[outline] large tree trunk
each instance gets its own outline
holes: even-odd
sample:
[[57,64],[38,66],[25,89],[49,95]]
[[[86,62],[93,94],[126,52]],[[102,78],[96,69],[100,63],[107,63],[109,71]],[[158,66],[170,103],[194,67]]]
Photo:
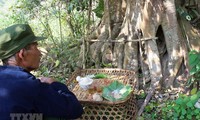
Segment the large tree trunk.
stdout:
[[[179,15],[177,13],[177,6],[183,5],[183,1],[180,0],[175,2],[175,0],[104,0],[104,15],[102,19],[98,29],[90,35],[90,51],[89,55],[91,56],[90,62],[94,63],[96,68],[105,67],[105,64],[112,64],[112,68],[120,68],[133,70],[138,74],[137,79],[138,77],[138,89],[142,88],[145,89],[147,84],[150,80],[150,88],[171,88],[179,86],[176,80],[177,76],[181,74],[188,74],[187,55],[189,50],[193,49],[200,50],[198,38],[199,40],[199,32],[196,28],[192,27],[189,22],[181,18],[177,19]],[[142,75],[142,79],[140,79],[139,75]]]

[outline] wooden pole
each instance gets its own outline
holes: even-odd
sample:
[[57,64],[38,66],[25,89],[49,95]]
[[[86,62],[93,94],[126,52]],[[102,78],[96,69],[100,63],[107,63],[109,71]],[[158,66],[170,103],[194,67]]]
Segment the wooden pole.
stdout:
[[104,40],[96,40],[98,39],[92,40],[87,41],[90,42],[137,42],[141,41],[154,40],[158,39],[158,37],[152,37],[150,38],[143,38],[139,39],[127,40],[124,39],[112,40],[109,39],[107,40],[102,41]]

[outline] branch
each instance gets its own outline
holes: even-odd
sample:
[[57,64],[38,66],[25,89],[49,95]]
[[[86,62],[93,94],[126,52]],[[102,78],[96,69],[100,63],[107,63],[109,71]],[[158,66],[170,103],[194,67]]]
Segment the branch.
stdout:
[[144,101],[144,102],[140,108],[138,112],[138,116],[140,116],[144,110],[144,109],[149,102],[151,98],[155,91],[155,87],[152,87],[152,89],[148,94]]
[[97,40],[99,39],[92,40],[88,40],[88,42],[135,42],[144,41],[151,40],[155,40],[159,37],[152,37],[150,38],[146,38],[136,39],[130,40],[126,40],[122,38],[123,39],[113,40],[108,39],[110,40]]

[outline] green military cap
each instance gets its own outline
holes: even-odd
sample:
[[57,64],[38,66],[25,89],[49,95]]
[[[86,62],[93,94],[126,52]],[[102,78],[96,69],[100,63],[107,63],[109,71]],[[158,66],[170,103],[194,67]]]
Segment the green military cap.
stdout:
[[4,59],[9,57],[13,55],[18,52],[18,51],[26,46],[31,43],[36,41],[46,39],[45,37],[41,37],[35,36],[31,28],[28,24],[15,24],[0,31],[0,59]]

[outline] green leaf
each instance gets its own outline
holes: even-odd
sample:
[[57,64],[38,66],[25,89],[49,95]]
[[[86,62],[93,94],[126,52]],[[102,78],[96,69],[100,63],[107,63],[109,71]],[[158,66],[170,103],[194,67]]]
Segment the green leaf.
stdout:
[[178,113],[174,112],[173,114],[174,118],[176,118],[180,115]]
[[[125,85],[122,83],[117,81],[113,81],[110,85],[103,88],[103,91],[102,96],[106,99],[113,102],[116,101],[123,100],[127,98],[128,96],[132,91],[132,87],[129,85]],[[117,94],[121,97],[116,97],[112,94],[115,92],[117,92]]]
[[93,11],[96,15],[97,17],[101,18],[103,16],[104,8],[104,1],[103,0],[99,0],[99,4],[98,5]]
[[60,61],[58,60],[56,60],[55,64],[55,68],[56,66],[57,68],[60,63]]
[[183,99],[180,97],[175,101],[177,105],[178,103],[180,106],[183,102]]
[[182,114],[180,117],[180,119],[184,119],[185,118]]
[[193,106],[192,101],[190,101],[186,104],[188,107],[192,107]]
[[190,99],[193,104],[196,103],[197,99],[198,101],[199,95],[197,94],[193,94],[195,95],[192,95]]
[[95,74],[94,78],[97,79],[103,78],[107,78],[108,77],[107,74],[101,73],[97,73],[99,74]]
[[197,88],[193,88],[191,91],[191,95],[193,95],[197,93]]
[[196,66],[196,70],[199,71],[200,71],[200,61]]
[[181,109],[182,115],[185,115],[186,114],[186,110],[183,108]]
[[189,65],[191,65],[196,61],[198,60],[198,55],[194,53],[190,53],[189,56]]
[[146,120],[142,117],[140,116],[136,118],[138,119],[136,120]]
[[173,107],[175,111],[179,113],[180,111],[180,107],[179,106],[175,106]]
[[200,91],[197,92],[197,97],[200,97]]
[[183,105],[185,105],[189,100],[190,102],[190,97],[186,96],[187,97],[184,97],[182,106]]
[[103,63],[102,64],[103,66],[108,67],[112,67],[112,64],[110,63],[107,64]]
[[200,110],[199,109],[195,109],[194,113],[197,115],[200,114]]
[[68,7],[68,12],[71,13],[74,8],[74,6],[71,2]]
[[191,115],[187,115],[188,120],[189,119],[192,119],[192,116]]
[[197,71],[196,67],[193,67],[190,71],[190,75],[192,75],[196,74]]

